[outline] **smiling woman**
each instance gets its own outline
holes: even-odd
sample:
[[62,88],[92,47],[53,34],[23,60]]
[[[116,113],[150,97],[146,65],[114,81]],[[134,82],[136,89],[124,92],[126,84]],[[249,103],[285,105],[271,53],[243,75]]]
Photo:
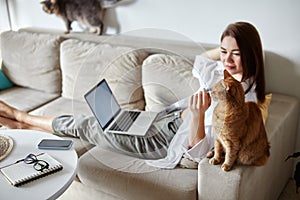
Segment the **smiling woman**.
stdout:
[[237,80],[241,81],[242,79],[243,73],[243,69],[241,61],[240,52],[239,48],[236,41],[233,37],[229,36],[223,39],[221,47],[220,46],[221,50],[220,58],[221,60],[224,64],[224,68]]

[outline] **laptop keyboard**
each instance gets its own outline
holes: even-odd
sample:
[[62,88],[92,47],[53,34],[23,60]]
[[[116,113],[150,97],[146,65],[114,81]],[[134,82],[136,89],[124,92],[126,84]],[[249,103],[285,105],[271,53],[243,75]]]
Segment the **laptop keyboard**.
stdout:
[[124,111],[121,115],[115,122],[111,127],[110,130],[117,131],[128,131],[131,126],[135,120],[136,120],[140,113],[141,112],[129,111]]

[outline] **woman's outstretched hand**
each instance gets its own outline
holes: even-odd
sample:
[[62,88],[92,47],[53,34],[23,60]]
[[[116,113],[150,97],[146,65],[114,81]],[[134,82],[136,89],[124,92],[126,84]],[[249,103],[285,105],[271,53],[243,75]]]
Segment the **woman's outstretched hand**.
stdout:
[[190,97],[189,108],[191,111],[194,117],[200,117],[201,115],[203,116],[205,112],[209,107],[211,104],[211,100],[210,96],[206,90],[204,90],[197,93],[195,94]]
[[205,113],[211,104],[211,99],[208,93],[204,90],[190,97],[189,108],[192,114],[192,118],[190,128],[189,144],[189,148],[191,148],[195,145],[205,137],[205,127],[204,123]]

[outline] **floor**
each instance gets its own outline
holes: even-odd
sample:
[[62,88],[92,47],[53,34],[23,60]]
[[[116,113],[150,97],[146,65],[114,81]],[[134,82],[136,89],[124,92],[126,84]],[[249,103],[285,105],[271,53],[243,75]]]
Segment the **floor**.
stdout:
[[278,200],[300,200],[300,189],[299,187],[299,192],[297,195],[296,190],[296,185],[294,180],[292,179],[290,179],[290,180],[285,188],[282,193]]

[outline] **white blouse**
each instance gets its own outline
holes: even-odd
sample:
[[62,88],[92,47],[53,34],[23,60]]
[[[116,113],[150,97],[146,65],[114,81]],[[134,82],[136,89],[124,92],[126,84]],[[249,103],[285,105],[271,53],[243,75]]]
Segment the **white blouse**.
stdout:
[[[213,111],[217,103],[217,102],[212,100],[211,105],[205,113],[205,137],[200,141],[196,145],[189,149],[189,138],[191,118],[192,116],[190,112],[188,112],[187,116],[179,128],[177,132],[173,138],[168,149],[167,156],[164,158],[156,160],[147,160],[145,161],[148,165],[160,168],[166,168],[171,169],[176,167],[183,155],[187,157],[196,162],[200,162],[204,158],[206,157],[207,152],[213,148],[214,144],[213,130],[212,125],[212,121]],[[223,74],[224,68],[223,64],[219,61],[215,61],[201,55],[196,57],[193,69],[193,75],[198,79],[200,83],[200,87],[198,91],[205,89],[211,89],[219,80],[223,79]],[[245,99],[247,101],[252,101],[257,102],[255,90],[255,86],[246,94]],[[243,82],[242,83],[244,90],[246,89],[249,81]]]

